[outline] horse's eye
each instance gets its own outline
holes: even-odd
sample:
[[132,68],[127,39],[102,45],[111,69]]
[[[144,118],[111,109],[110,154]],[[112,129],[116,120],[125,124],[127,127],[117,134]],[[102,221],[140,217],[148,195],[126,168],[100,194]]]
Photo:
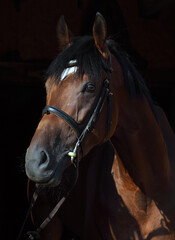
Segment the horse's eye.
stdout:
[[87,92],[93,93],[95,90],[96,89],[94,84],[92,83],[87,83],[85,87],[84,91]]

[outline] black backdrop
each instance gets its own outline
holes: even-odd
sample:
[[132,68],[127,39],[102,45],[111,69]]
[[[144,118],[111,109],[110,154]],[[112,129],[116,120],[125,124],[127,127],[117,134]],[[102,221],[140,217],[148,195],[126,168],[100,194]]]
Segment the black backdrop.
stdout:
[[[26,150],[29,144],[41,115],[45,102],[45,93],[43,77],[43,73],[50,61],[54,58],[57,53],[57,45],[55,33],[56,23],[60,15],[64,14],[72,32],[77,35],[90,32],[95,13],[100,10],[106,18],[109,27],[109,32],[116,38],[124,49],[128,51],[138,67],[144,75],[149,86],[154,100],[156,100],[165,111],[174,130],[175,130],[175,65],[173,56],[175,56],[174,46],[175,34],[174,29],[175,19],[174,15],[175,5],[158,8],[154,12],[150,7],[152,3],[157,1],[148,1],[138,0],[141,13],[137,7],[137,0],[133,1],[126,0],[90,1],[85,0],[77,1],[69,1],[69,9],[68,6],[68,1],[62,1],[54,0],[48,4],[48,0],[8,0],[1,3],[0,14],[1,33],[0,42],[0,99],[1,129],[0,133],[1,139],[1,198],[3,203],[1,206],[1,215],[2,235],[4,240],[15,240],[25,216],[28,207],[28,203],[26,194],[27,178],[24,171],[24,160]],[[137,34],[137,28],[143,29],[143,33]],[[30,228],[30,222],[28,222],[26,228]],[[166,67],[161,67],[163,62]],[[149,2],[148,6],[146,6],[146,2]],[[135,44],[134,49],[132,44]]]

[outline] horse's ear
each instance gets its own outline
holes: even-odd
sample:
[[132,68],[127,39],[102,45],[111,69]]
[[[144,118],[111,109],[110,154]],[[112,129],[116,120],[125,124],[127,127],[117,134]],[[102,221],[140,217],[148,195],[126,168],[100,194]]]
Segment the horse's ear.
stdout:
[[95,21],[93,27],[93,36],[95,43],[96,46],[99,51],[102,55],[103,57],[107,59],[109,55],[109,51],[106,43],[107,33],[107,31],[106,22],[104,18],[101,14],[97,12],[96,15]]
[[57,35],[59,47],[59,50],[63,50],[64,49],[68,46],[70,41],[69,36],[69,31],[63,15],[62,15],[59,20],[57,26]]

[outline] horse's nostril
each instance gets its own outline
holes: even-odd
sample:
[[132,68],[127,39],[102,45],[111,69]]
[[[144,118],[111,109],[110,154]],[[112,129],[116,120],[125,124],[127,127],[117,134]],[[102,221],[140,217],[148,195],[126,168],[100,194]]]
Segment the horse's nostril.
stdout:
[[46,151],[41,151],[40,155],[41,154],[40,162],[40,166],[43,165],[44,165],[48,163],[48,158],[46,153],[44,152]]

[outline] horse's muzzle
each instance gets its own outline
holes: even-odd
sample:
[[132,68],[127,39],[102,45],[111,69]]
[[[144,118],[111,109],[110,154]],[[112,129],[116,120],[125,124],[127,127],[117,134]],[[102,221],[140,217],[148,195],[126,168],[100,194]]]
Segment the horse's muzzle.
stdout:
[[29,148],[27,151],[26,155],[25,164],[25,168],[27,176],[33,181],[40,184],[49,185],[57,185],[60,183],[63,171],[64,171],[65,166],[69,160],[69,157],[67,156],[67,152],[63,152],[60,156],[60,160],[52,159],[52,158],[48,153],[47,151],[43,149],[39,149],[35,150]]

